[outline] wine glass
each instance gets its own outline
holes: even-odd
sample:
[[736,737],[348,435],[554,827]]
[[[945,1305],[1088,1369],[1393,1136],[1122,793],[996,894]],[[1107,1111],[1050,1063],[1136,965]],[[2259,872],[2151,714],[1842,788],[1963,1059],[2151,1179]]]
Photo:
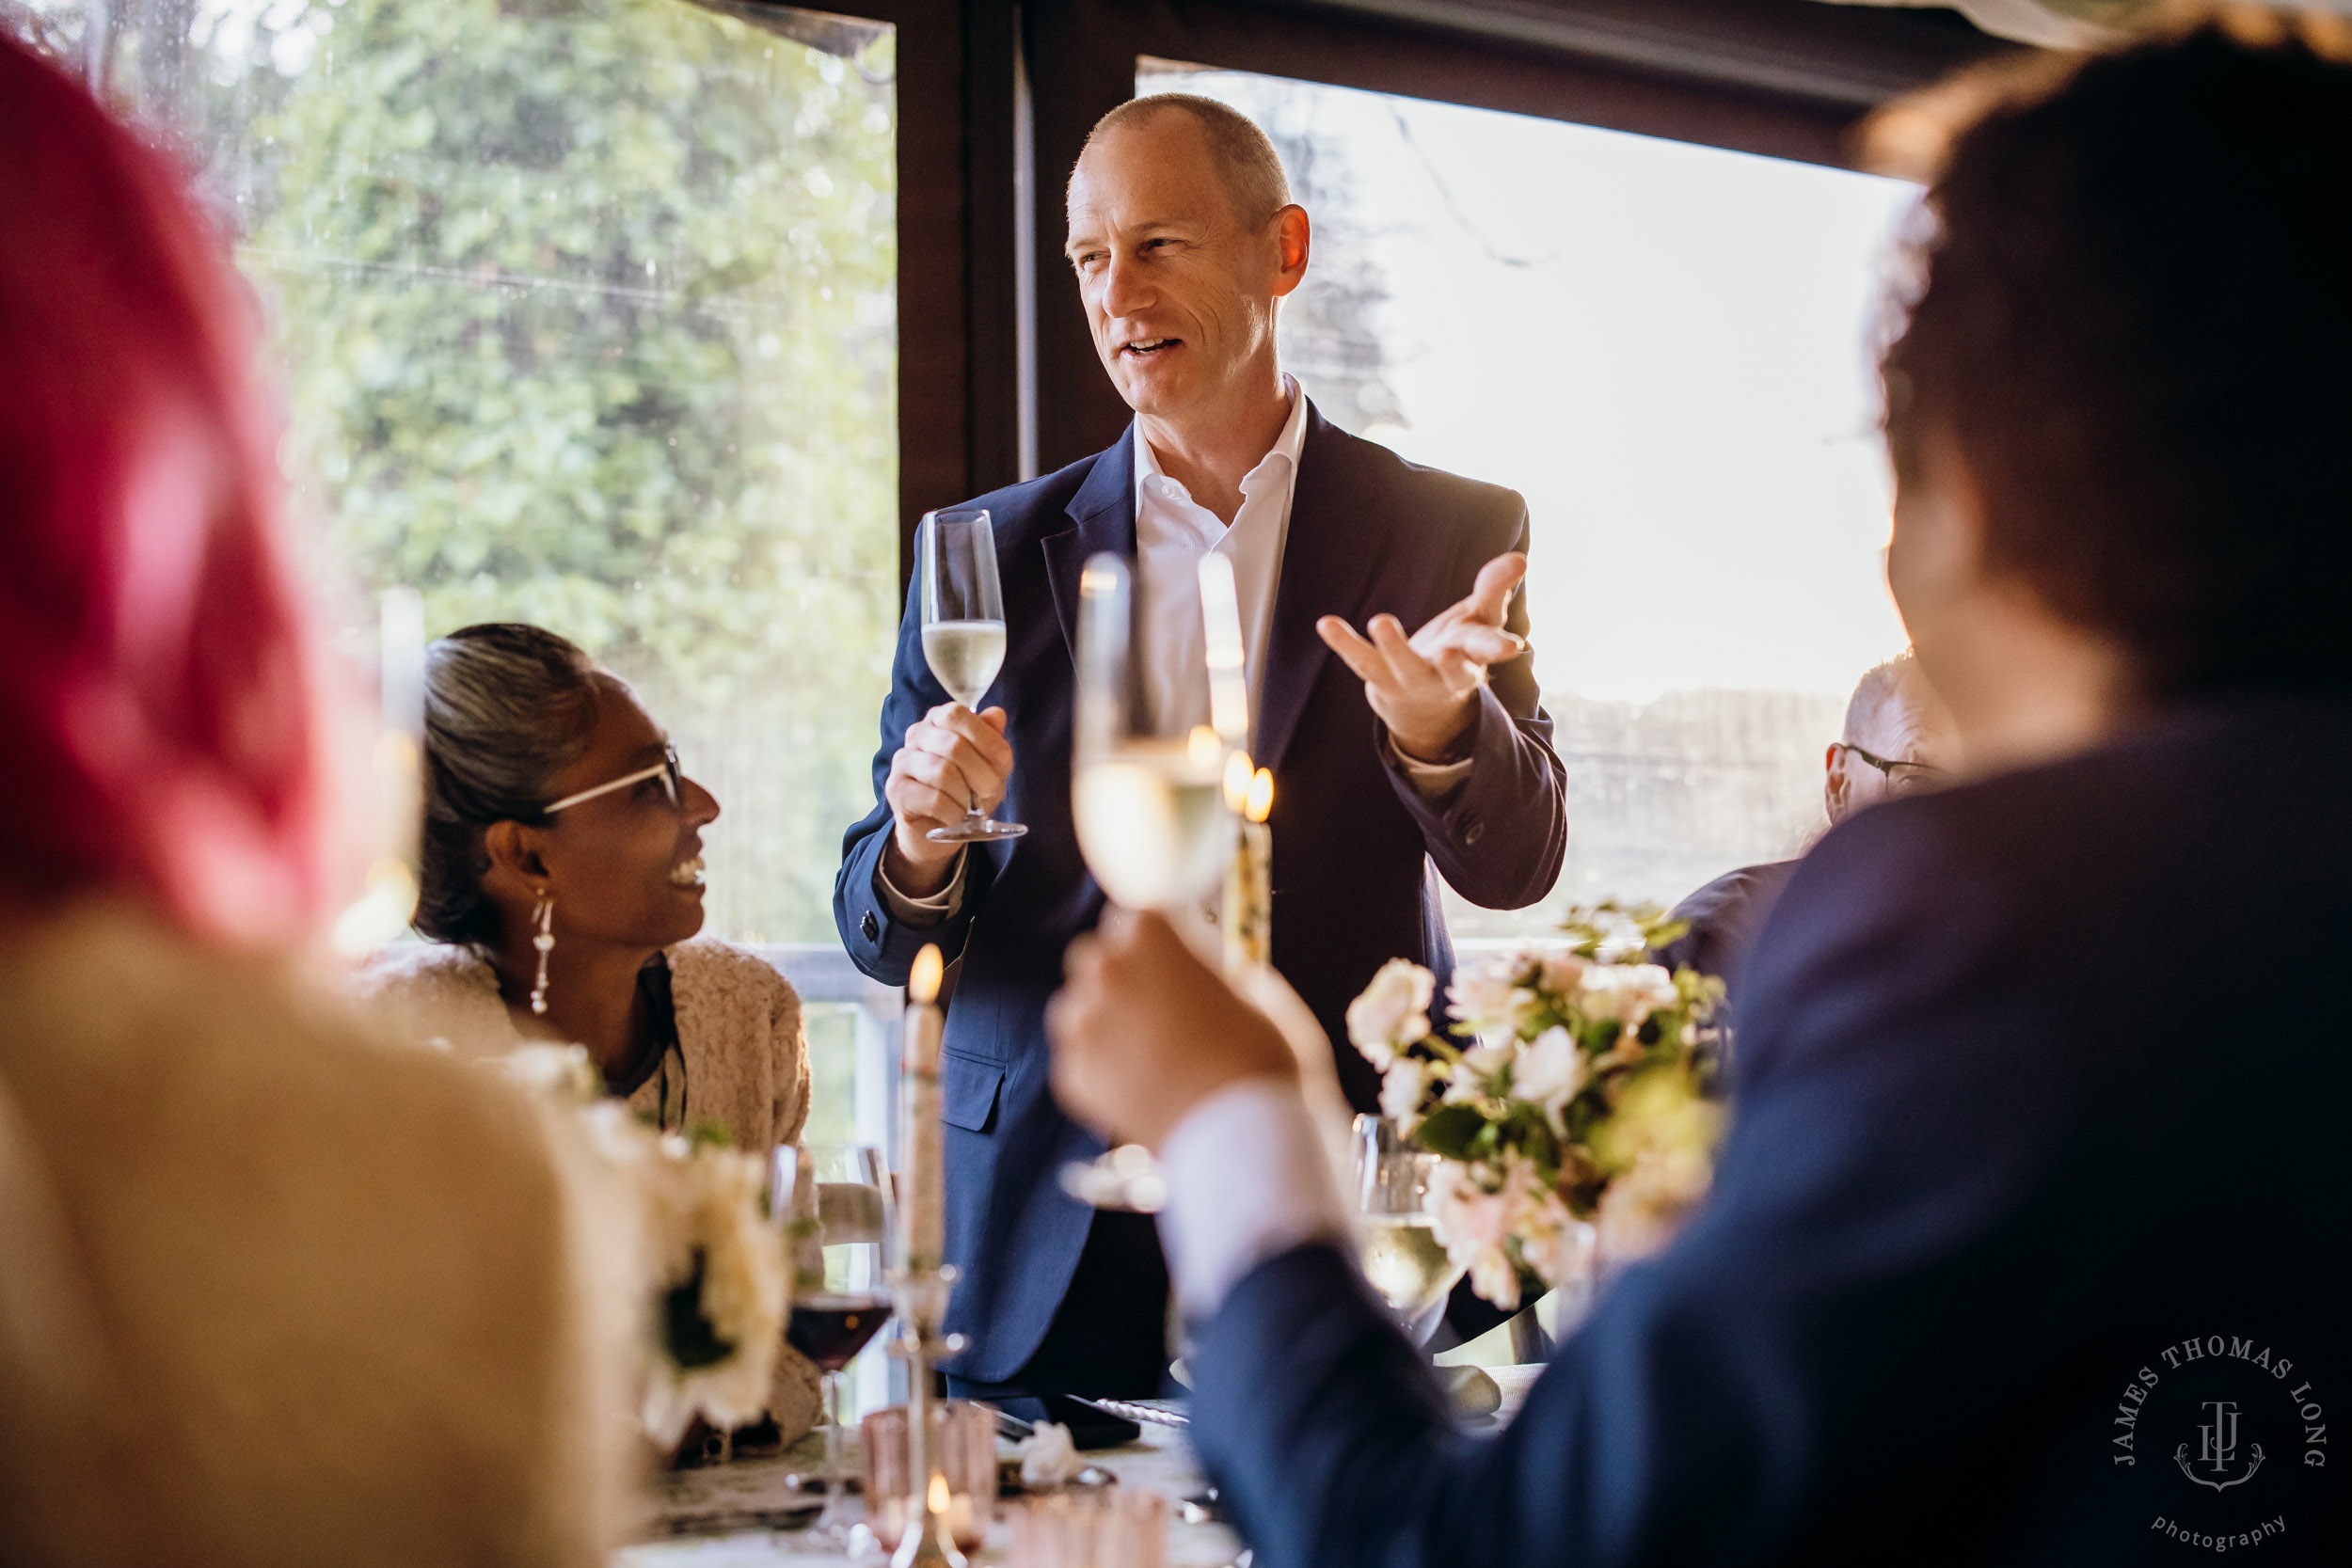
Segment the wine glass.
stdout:
[[[1081,854],[1106,896],[1124,907],[1162,911],[1202,948],[1207,948],[1204,910],[1232,867],[1239,831],[1231,782],[1236,772],[1245,790],[1250,776],[1248,758],[1239,748],[1248,732],[1231,564],[1221,556],[1205,557],[1200,573],[1205,654],[1196,666],[1178,671],[1155,702],[1134,655],[1134,580],[1123,558],[1100,553],[1087,561],[1080,578],[1073,745],[1073,813]],[[1141,1146],[1128,1145],[1063,1167],[1060,1183],[1068,1194],[1096,1208],[1154,1212],[1164,1204],[1167,1188],[1156,1160]]]
[[1427,1338],[1442,1317],[1450,1292],[1465,1272],[1465,1265],[1453,1260],[1435,1234],[1433,1218],[1425,1208],[1430,1183],[1439,1157],[1411,1147],[1395,1121],[1383,1116],[1359,1115],[1353,1123],[1359,1264],[1366,1278],[1417,1344]]
[[881,1151],[867,1145],[815,1144],[799,1150],[787,1146],[776,1150],[774,1213],[787,1217],[787,1232],[794,1239],[794,1292],[786,1338],[823,1373],[826,1431],[823,1511],[807,1534],[821,1546],[847,1551],[852,1528],[842,1511],[841,1432],[852,1417],[843,1392],[843,1371],[892,1317],[892,1298],[884,1275],[894,1215]]
[[[1229,766],[1237,761],[1244,723],[1220,712],[1207,658],[1179,673],[1155,701],[1134,655],[1132,576],[1123,559],[1102,553],[1089,560],[1081,574],[1073,749],[1073,808],[1079,846],[1089,869],[1111,900],[1128,908],[1188,916],[1200,911],[1230,867],[1238,827],[1225,790]],[[1230,603],[1231,567],[1222,557],[1209,557],[1221,573]],[[1228,639],[1212,634],[1207,642],[1213,649]]]
[[[920,580],[921,641],[928,666],[948,694],[965,709],[975,711],[1004,663],[1007,631],[990,515],[985,509],[931,511],[921,519],[916,535],[917,567]],[[934,842],[956,843],[1013,839],[1026,834],[1026,825],[993,820],[974,798],[961,822],[930,830],[927,836]]]

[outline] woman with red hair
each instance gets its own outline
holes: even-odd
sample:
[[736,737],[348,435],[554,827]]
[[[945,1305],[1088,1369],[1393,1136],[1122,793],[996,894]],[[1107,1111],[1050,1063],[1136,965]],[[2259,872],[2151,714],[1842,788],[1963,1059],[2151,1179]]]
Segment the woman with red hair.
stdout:
[[298,960],[330,899],[330,809],[321,657],[291,564],[250,302],[166,162],[110,121],[82,88],[0,37],[0,733],[9,736],[8,810],[0,813],[0,1541],[10,1562],[590,1562],[610,1546],[628,1441],[619,1348],[582,1180],[533,1106],[478,1069],[375,1038],[298,978]]

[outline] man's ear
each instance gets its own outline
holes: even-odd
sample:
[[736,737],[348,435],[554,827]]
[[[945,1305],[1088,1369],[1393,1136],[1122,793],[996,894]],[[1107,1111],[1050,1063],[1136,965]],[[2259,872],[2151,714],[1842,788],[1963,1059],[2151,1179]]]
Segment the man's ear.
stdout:
[[1273,219],[1278,247],[1278,274],[1274,289],[1275,297],[1283,297],[1294,292],[1303,279],[1308,266],[1311,245],[1311,223],[1306,211],[1295,203],[1281,209]]
[[1849,758],[1836,743],[1832,743],[1825,751],[1825,780],[1823,793],[1825,814],[1833,825],[1840,820],[1846,809],[1850,786],[1846,765]]

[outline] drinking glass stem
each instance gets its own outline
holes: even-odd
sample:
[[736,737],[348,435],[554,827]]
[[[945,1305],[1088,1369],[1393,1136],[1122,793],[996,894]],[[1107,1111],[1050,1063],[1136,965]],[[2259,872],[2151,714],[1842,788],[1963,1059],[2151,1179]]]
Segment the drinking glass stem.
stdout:
[[815,1528],[819,1532],[838,1532],[846,1528],[843,1507],[841,1373],[826,1372],[821,1380],[825,1411],[824,1505]]

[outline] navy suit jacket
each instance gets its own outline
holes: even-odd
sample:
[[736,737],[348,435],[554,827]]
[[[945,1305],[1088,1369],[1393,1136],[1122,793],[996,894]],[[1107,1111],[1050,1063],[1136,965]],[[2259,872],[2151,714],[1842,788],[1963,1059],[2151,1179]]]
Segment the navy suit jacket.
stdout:
[[1686,966],[1726,982],[1726,996],[1713,1022],[1724,1028],[1736,1028],[1745,962],[1772,907],[1802,861],[1790,859],[1738,868],[1716,879],[1686,896],[1672,911],[1673,917],[1689,922],[1689,930],[1659,952],[1658,960],[1670,969]]
[[[1361,1108],[1376,1102],[1377,1076],[1344,1041],[1343,1009],[1387,958],[1410,957],[1446,976],[1453,963],[1429,863],[1467,897],[1486,907],[1521,908],[1549,893],[1565,852],[1564,783],[1528,657],[1494,669],[1481,701],[1466,781],[1432,800],[1386,763],[1386,740],[1356,677],[1322,643],[1313,623],[1327,612],[1358,623],[1385,610],[1412,629],[1467,594],[1486,561],[1528,543],[1527,511],[1517,493],[1415,466],[1332,426],[1310,408],[1261,684],[1256,752],[1277,778],[1273,830],[1273,959],[1333,1037],[1343,1087]],[[1071,716],[1078,574],[1097,551],[1135,554],[1133,433],[1113,448],[1055,474],[977,499],[992,513],[1009,637],[1004,668],[982,703],[1005,707],[1016,766],[999,816],[1029,825],[1025,838],[972,850],[959,915],[930,929],[898,925],[874,889],[876,863],[893,831],[880,790],[908,728],[946,698],[921,654],[917,600],[909,598],[873,770],[878,803],[847,835],[834,902],[839,935],[859,968],[888,984],[903,984],[920,946],[932,942],[962,965],[948,1015],[943,1053],[950,1259],[962,1271],[948,1325],[973,1342],[949,1370],[977,1382],[1009,1380],[1035,1352],[1072,1277],[1092,1214],[1057,1187],[1059,1166],[1101,1152],[1102,1142],[1065,1117],[1051,1099],[1042,1017],[1071,938],[1095,926],[1104,898],[1080,858],[1071,815]],[[1510,604],[1511,629],[1527,631],[1522,593]]]
[[[1749,961],[1733,1124],[1712,1195],[1674,1246],[1616,1278],[1498,1438],[1456,1435],[1422,1368],[1334,1250],[1304,1247],[1254,1270],[1211,1321],[1195,1353],[1195,1438],[1267,1568],[1809,1562],[2106,1564],[2208,1560],[2220,1535],[2264,1562],[2352,1562],[2343,1445],[2330,1443],[2328,1411],[2352,1408],[2352,1144],[2341,1128],[2352,1084],[2339,990],[2352,965],[2352,700],[2249,699],[2180,712],[2095,753],[1940,794],[1875,806],[1831,832],[1794,874]],[[2231,1404],[2228,1460],[2206,1462],[2217,1403]]]

